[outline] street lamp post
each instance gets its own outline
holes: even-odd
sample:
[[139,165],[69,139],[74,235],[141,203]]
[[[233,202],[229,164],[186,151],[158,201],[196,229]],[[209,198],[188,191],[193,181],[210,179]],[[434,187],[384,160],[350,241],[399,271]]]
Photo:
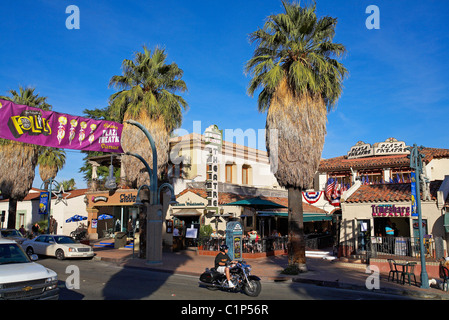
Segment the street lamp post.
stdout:
[[422,159],[424,156],[419,152],[422,148],[414,144],[414,146],[406,148],[410,151],[409,159],[410,157],[410,167],[415,170],[416,188],[416,207],[418,216],[419,234],[420,255],[421,261],[421,288],[425,289],[429,289],[429,282],[428,275],[426,271],[426,266],[424,245],[423,238],[422,217],[421,206],[420,183],[420,175],[422,172]]
[[172,194],[170,203],[175,202],[174,189],[169,183],[163,183],[158,189],[157,170],[157,150],[153,138],[145,127],[139,123],[133,120],[127,120],[125,122],[136,126],[144,132],[150,143],[153,157],[153,169],[150,168],[148,164],[140,155],[128,152],[126,154],[138,158],[145,166],[149,174],[150,180],[150,185],[143,185],[138,188],[136,200],[136,205],[143,205],[140,199],[140,191],[143,187],[147,187],[150,192],[150,200],[147,206],[146,246],[146,254],[147,264],[155,265],[162,264],[162,206],[160,202],[159,192],[166,187],[170,189]]
[[[153,170],[148,171],[148,172],[150,176],[150,192],[153,204],[156,203],[157,199],[157,193],[156,195],[157,189],[157,152],[154,140],[151,135],[145,127],[137,121],[131,119],[124,121],[127,123],[136,126],[143,131],[150,143],[151,149],[152,149],[153,163]],[[147,165],[146,163],[147,171],[149,168],[148,163]],[[145,162],[142,158],[141,161]]]

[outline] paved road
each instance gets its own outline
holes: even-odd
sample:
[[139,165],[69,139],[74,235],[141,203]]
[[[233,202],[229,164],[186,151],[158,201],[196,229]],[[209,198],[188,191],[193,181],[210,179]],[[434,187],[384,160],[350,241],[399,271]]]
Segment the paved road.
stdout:
[[[391,300],[403,300],[407,297],[332,288],[290,282],[263,282],[261,295],[256,298],[249,297],[241,293],[235,293],[223,291],[211,291],[198,285],[198,278],[193,276],[178,275],[139,269],[125,268],[106,262],[91,260],[68,260],[60,261],[54,258],[41,258],[37,262],[57,272],[60,282],[60,300],[190,300],[204,301],[235,300],[243,301],[276,300],[378,300],[382,299]],[[79,286],[78,288],[68,290],[67,286]],[[79,269],[79,282],[75,280]]]

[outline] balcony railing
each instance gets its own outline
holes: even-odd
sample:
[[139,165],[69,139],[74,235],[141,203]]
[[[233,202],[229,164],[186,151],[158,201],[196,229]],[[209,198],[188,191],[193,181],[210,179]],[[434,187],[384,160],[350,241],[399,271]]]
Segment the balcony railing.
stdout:
[[[376,237],[360,237],[356,240],[355,238],[341,242],[340,243],[340,254],[344,256],[369,254],[371,258],[386,256],[397,256],[419,258],[420,256],[420,245],[419,238],[415,237]],[[436,250],[435,240],[432,238],[424,237],[424,245],[425,257],[435,259],[442,258],[436,256],[440,254]]]

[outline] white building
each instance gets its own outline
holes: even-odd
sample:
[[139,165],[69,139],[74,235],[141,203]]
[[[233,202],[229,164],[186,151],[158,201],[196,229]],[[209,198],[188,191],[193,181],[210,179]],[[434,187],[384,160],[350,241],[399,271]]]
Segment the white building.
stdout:
[[[85,200],[85,194],[88,189],[81,189],[77,190],[72,190],[64,193],[61,199],[57,200],[54,196],[51,202],[51,214],[57,222],[57,234],[61,234],[68,235],[77,228],[78,224],[77,222],[73,222],[65,223],[66,220],[75,215],[87,216]],[[32,188],[27,196],[21,201],[17,202],[16,224],[14,228],[19,229],[22,224],[27,231],[31,231],[31,227],[37,222],[46,219],[46,215],[39,214],[39,199],[41,190],[34,188]],[[3,200],[0,200],[0,212],[5,211],[5,221],[1,223],[3,228],[7,227],[8,219],[8,214],[9,203],[7,199]]]

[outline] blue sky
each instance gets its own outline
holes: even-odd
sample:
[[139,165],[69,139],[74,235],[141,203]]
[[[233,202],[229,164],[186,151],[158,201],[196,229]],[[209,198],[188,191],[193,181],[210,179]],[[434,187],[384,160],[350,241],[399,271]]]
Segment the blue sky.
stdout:
[[[192,133],[194,121],[201,121],[202,131],[210,124],[216,124],[222,129],[264,129],[266,115],[257,112],[257,97],[250,98],[246,92],[249,79],[244,73],[244,64],[252,55],[254,47],[249,44],[248,34],[262,26],[266,17],[282,11],[281,2],[276,0],[185,1],[181,0],[159,1],[15,0],[2,3],[2,18],[0,22],[0,95],[21,86],[32,86],[52,104],[54,111],[82,116],[83,109],[105,108],[114,89],[107,87],[112,75],[121,74],[122,59],[129,59],[145,44],[152,48],[157,45],[165,47],[169,62],[176,62],[182,70],[189,90],[184,96],[190,108],[184,115],[183,129]],[[372,144],[393,137],[408,143],[440,148],[449,148],[446,131],[449,106],[449,63],[447,57],[449,50],[449,2],[442,0],[417,1],[355,0],[326,1],[316,0],[318,15],[328,15],[339,18],[335,40],[345,45],[349,52],[342,61],[350,72],[349,78],[344,82],[344,90],[336,109],[328,115],[327,134],[323,152],[324,158],[344,155],[359,140]],[[82,163],[82,156],[78,151],[66,150],[68,158],[66,166],[57,176],[58,181],[75,178],[78,188],[86,187],[78,170]],[[80,29],[66,29],[66,8],[70,5],[77,5],[80,11]],[[380,13],[380,29],[367,30],[365,23],[370,14],[365,12],[368,5],[377,5]],[[37,173],[33,186],[40,187],[41,181]],[[263,141],[258,141],[260,149],[264,148]]]

